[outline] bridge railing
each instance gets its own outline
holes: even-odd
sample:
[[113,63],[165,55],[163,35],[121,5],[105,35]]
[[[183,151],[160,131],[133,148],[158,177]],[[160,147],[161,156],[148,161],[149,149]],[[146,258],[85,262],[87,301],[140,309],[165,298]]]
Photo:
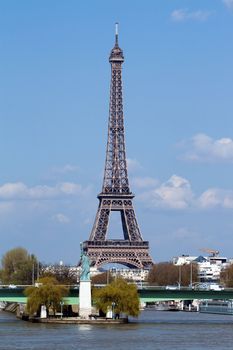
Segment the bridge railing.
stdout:
[[[164,286],[148,285],[147,283],[143,282],[131,282],[129,283],[134,284],[136,285],[138,290],[158,290],[183,291],[191,291],[189,290],[198,291],[211,291],[207,288],[202,288],[187,286]],[[35,286],[37,285],[33,284],[35,285],[9,285],[3,284],[5,285],[0,285],[0,289],[24,289],[28,287]],[[70,289],[79,289],[79,284],[65,285],[61,285],[64,286]],[[107,285],[105,284],[94,284],[93,282],[92,287],[101,288],[105,287]],[[221,290],[224,291],[229,291],[229,292],[233,291],[233,288],[225,288]]]

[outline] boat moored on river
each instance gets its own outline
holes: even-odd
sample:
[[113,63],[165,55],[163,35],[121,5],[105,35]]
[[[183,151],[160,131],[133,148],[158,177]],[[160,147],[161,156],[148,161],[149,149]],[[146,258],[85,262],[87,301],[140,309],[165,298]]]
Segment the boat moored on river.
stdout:
[[199,305],[199,312],[202,313],[218,314],[229,315],[233,315],[233,300],[213,300],[209,301],[208,300],[201,302]]

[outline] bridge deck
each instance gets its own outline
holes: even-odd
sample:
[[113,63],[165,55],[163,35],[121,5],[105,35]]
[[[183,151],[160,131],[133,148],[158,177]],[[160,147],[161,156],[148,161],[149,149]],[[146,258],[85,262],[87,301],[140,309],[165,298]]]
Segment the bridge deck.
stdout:
[[[220,291],[198,290],[194,290],[186,288],[183,288],[175,290],[167,290],[163,287],[144,287],[138,289],[139,296],[141,301],[144,302],[165,301],[168,300],[182,300],[205,299],[233,299],[233,289],[227,289]],[[0,301],[26,303],[27,298],[25,296],[23,292],[25,288],[21,286],[17,288],[0,288]],[[69,296],[64,299],[67,304],[79,304],[79,289],[70,287],[70,291]]]

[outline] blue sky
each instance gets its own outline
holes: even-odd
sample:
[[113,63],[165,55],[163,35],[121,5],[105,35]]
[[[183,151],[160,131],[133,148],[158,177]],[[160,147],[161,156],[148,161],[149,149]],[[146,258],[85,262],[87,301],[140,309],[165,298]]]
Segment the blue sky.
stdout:
[[[232,256],[233,226],[233,135],[232,122],[233,100],[232,95],[233,69],[233,0],[210,0],[110,1],[58,1],[17,1],[0,1],[0,233],[1,237],[0,256],[15,246],[22,246],[34,253],[44,262],[55,262],[61,260],[75,265],[79,258],[79,243],[89,237],[98,204],[96,196],[101,191],[106,147],[110,75],[109,54],[114,42],[114,24],[117,20],[120,25],[120,45],[124,51],[125,61],[123,68],[124,104],[127,155],[131,188],[136,195],[134,205],[143,238],[150,241],[151,254],[155,261],[167,260],[178,254],[201,254],[200,249],[204,247],[219,249],[223,255]],[[109,237],[123,238],[117,215],[111,217]]]

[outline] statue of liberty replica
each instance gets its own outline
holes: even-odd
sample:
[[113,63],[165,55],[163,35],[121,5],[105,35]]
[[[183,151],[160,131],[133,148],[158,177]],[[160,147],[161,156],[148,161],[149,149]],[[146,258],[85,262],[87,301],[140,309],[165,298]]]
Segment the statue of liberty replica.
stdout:
[[81,258],[81,270],[80,274],[79,295],[79,316],[84,319],[88,319],[92,312],[91,303],[91,290],[90,269],[90,262],[88,257],[86,253],[83,248],[83,244],[81,243],[80,242]]
[[90,281],[90,261],[86,253],[83,249],[83,244],[81,243],[80,242],[81,259],[81,268],[80,281]]

